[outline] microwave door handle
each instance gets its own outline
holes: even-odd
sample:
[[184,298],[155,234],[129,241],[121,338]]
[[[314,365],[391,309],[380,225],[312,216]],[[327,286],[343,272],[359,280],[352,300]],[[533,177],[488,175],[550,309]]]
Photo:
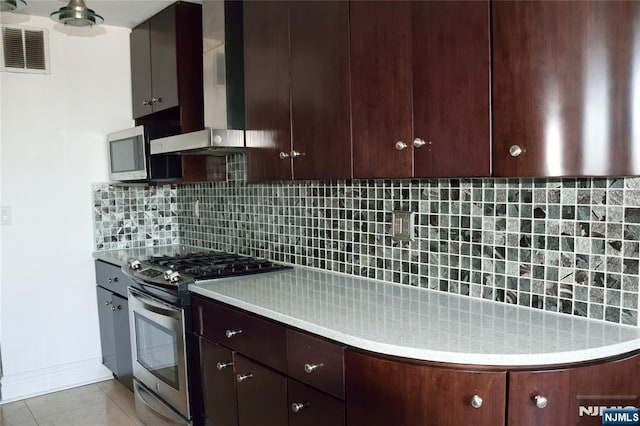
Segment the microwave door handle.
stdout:
[[179,310],[172,308],[168,308],[154,300],[154,299],[132,289],[129,289],[131,297],[137,300],[142,304],[144,309],[162,316],[169,317],[179,317]]

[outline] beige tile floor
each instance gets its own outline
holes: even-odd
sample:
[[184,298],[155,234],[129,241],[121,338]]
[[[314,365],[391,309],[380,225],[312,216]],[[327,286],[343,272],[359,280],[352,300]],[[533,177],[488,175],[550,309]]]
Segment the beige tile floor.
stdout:
[[0,406],[0,426],[137,426],[141,425],[136,416],[132,392],[114,379],[102,382],[44,395],[6,404]]

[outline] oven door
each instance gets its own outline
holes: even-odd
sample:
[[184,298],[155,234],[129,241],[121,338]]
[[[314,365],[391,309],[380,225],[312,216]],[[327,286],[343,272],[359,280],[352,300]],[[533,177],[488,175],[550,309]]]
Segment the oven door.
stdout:
[[182,415],[189,420],[190,416],[188,401],[189,397],[187,387],[184,318],[184,310],[166,303],[129,286],[129,317],[131,333],[131,337],[133,372],[134,377]]

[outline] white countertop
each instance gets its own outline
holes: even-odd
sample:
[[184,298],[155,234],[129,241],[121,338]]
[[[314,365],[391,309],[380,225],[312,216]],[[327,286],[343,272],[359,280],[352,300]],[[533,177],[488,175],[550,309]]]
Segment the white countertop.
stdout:
[[499,366],[549,365],[591,360],[617,355],[640,349],[640,328],[620,325],[501,303],[459,296],[436,291],[302,268],[290,270],[221,280],[189,286],[193,292],[351,346],[378,353],[430,361]]

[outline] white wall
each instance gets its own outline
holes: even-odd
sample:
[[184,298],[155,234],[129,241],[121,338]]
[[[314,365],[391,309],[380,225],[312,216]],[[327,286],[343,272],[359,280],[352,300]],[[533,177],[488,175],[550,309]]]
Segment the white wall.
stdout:
[[[93,245],[91,183],[107,181],[107,166],[105,136],[108,132],[131,126],[129,51],[129,29],[105,26],[79,30],[69,30],[47,18],[25,17],[18,25],[49,29],[50,75],[0,72],[0,205],[12,207],[12,223],[0,229],[0,343],[4,376],[1,380],[3,402],[103,379],[111,375],[101,364],[92,251]],[[7,14],[2,14],[3,24],[13,24]]]

